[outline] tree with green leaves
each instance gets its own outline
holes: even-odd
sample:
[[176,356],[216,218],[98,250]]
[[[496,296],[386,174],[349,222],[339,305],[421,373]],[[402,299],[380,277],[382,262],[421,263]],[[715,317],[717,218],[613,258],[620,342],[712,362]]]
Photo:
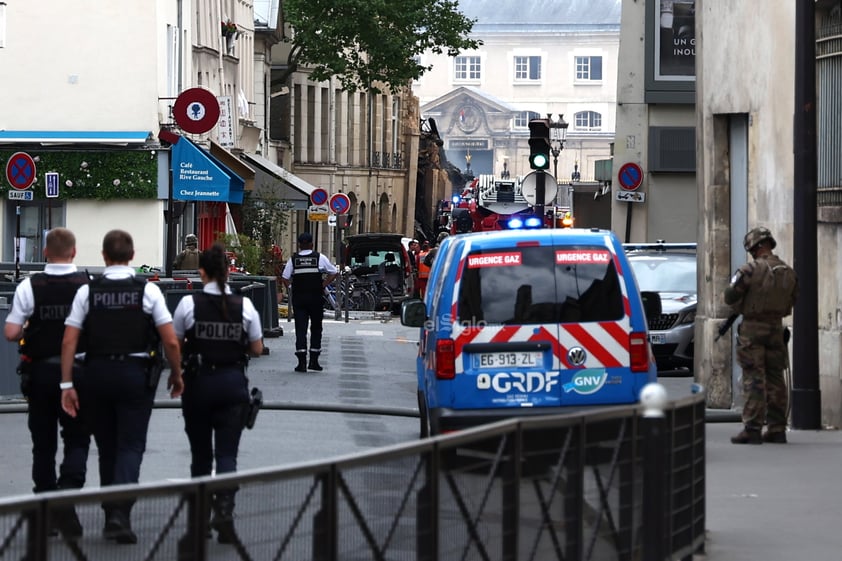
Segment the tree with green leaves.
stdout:
[[305,66],[312,70],[311,75],[314,82],[336,77],[347,92],[371,91],[379,94],[383,86],[396,93],[432,67],[418,64],[417,56],[428,50],[455,56],[462,51],[476,48],[482,43],[468,36],[475,22],[459,12],[457,0],[282,0],[284,20],[293,30],[287,39],[291,44],[287,71],[279,80],[285,84],[290,74]]

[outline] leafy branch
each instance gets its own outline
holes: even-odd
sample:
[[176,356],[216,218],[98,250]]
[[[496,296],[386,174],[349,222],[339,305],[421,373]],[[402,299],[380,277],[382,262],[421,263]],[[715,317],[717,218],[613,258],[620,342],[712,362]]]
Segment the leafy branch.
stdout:
[[344,90],[351,92],[369,90],[378,94],[383,87],[395,93],[432,68],[418,63],[418,56],[429,50],[437,54],[445,52],[450,56],[477,48],[482,42],[469,37],[474,22],[459,11],[455,0],[284,0],[284,19],[292,28],[287,70],[281,79],[285,82],[289,75],[305,66],[311,69],[311,80],[320,81],[336,76]]

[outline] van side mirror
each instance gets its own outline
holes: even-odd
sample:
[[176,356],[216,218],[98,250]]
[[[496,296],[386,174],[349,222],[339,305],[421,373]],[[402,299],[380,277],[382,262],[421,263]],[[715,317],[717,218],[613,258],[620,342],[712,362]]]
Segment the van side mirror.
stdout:
[[409,299],[402,302],[401,309],[401,321],[402,325],[412,327],[422,327],[427,319],[426,312],[426,306],[422,300],[418,299]]
[[662,307],[660,295],[656,292],[646,291],[642,291],[641,296],[645,315],[647,319],[662,314]]

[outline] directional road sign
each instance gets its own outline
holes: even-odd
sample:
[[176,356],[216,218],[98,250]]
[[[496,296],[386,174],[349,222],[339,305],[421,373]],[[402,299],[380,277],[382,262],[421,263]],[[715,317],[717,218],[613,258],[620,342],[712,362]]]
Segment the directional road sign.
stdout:
[[6,177],[12,188],[19,190],[24,190],[30,187],[34,183],[36,176],[36,167],[34,159],[28,154],[24,152],[15,152],[9,159],[6,166]]
[[329,215],[329,208],[325,205],[311,205],[308,209],[308,220],[315,222],[327,222]]
[[641,192],[619,191],[615,191],[615,200],[624,202],[635,203],[641,203],[645,202],[645,193]]
[[46,198],[55,198],[59,197],[59,173],[55,172],[46,172],[45,175],[45,180]]

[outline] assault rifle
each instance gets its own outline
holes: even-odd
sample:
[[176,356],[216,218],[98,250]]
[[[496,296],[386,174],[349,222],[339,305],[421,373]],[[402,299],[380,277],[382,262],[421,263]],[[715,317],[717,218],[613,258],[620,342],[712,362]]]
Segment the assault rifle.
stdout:
[[718,329],[718,334],[714,340],[716,342],[729,331],[733,324],[738,318],[740,314],[735,313],[728,317],[725,321],[721,323]]

